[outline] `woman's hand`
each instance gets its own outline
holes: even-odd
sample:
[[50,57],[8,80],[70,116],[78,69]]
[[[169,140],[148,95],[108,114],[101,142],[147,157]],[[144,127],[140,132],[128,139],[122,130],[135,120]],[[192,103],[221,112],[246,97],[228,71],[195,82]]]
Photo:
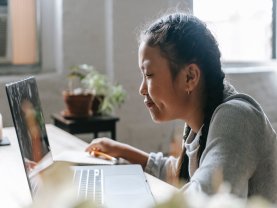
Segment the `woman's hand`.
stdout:
[[96,138],[98,139],[94,139],[86,149],[87,152],[98,151],[105,153],[113,157],[120,157],[130,162],[130,163],[139,164],[140,164],[144,169],[146,165],[148,160],[148,153],[145,152],[129,145],[115,141],[111,139],[105,138]]
[[90,152],[95,151],[99,151],[107,154],[114,157],[122,157],[122,152],[124,148],[124,144],[113,140],[108,138],[96,138],[98,139],[94,139],[86,149],[85,151]]

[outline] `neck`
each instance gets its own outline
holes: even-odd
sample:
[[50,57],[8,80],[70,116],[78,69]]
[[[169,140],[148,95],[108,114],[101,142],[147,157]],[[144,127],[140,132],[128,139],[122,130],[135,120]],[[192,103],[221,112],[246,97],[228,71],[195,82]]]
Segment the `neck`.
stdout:
[[199,131],[203,124],[204,120],[204,100],[200,93],[195,93],[197,94],[191,94],[191,96],[188,107],[188,113],[186,116],[185,121],[190,128],[191,128],[193,132],[197,133]]
[[191,128],[193,132],[197,133],[199,131],[203,124],[204,116],[202,112],[202,109],[194,109],[190,114],[188,118],[186,120],[187,125]]

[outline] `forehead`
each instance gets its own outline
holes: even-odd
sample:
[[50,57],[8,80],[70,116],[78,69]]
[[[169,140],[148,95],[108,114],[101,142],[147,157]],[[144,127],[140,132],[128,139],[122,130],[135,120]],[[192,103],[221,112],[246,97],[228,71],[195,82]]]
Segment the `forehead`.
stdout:
[[146,60],[150,60],[154,62],[156,61],[160,61],[161,59],[165,59],[165,58],[161,56],[161,53],[159,47],[152,47],[148,46],[145,42],[142,42],[139,46],[138,54],[139,56],[139,63],[143,63]]
[[150,55],[151,55],[151,49],[154,47],[150,47],[146,44],[148,43],[142,42],[141,42],[139,46],[139,51],[138,49],[139,53],[139,56]]

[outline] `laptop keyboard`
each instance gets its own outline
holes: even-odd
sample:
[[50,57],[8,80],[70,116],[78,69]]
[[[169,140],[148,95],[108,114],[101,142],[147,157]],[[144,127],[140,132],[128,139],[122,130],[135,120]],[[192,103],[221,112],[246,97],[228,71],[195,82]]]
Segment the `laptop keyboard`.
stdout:
[[97,207],[103,207],[103,170],[101,169],[78,169],[74,171],[74,183],[78,188],[78,199],[89,199],[94,201]]

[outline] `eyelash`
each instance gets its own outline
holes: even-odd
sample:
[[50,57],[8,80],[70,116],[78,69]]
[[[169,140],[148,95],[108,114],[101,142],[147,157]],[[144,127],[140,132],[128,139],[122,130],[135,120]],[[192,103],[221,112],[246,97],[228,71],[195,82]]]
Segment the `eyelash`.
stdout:
[[153,74],[148,74],[150,73],[146,74],[145,73],[145,77],[147,77],[148,78],[153,76]]

